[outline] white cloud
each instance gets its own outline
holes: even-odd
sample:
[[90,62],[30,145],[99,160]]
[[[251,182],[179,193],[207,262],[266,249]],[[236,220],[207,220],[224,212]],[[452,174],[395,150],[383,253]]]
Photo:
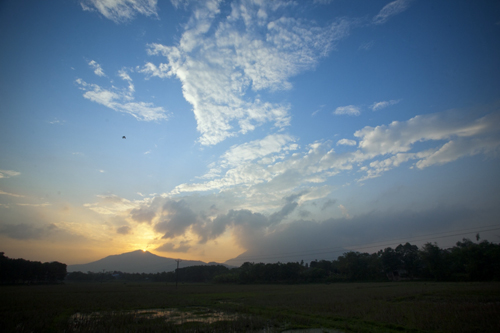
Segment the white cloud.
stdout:
[[131,82],[132,80],[128,73],[127,72],[125,68],[122,69],[118,72],[120,77],[124,80]]
[[[361,138],[359,146],[366,155],[367,159],[371,159],[381,156],[389,156],[388,158],[371,162],[368,166],[364,166],[360,170],[366,172],[366,176],[362,177],[359,181],[380,176],[384,172],[410,160],[416,160],[415,166],[420,169],[434,165],[439,165],[451,162],[463,157],[475,155],[481,153],[486,154],[496,152],[500,146],[500,114],[493,113],[475,120],[464,119],[456,113],[438,113],[434,114],[417,116],[405,122],[393,122],[388,126],[366,127],[360,131],[356,131],[354,135]],[[432,141],[436,143],[434,148],[411,152],[416,142]]]
[[392,100],[388,101],[375,102],[369,107],[374,111],[376,111],[385,108],[389,106],[394,105],[400,102],[402,100]]
[[[298,149],[298,145],[294,143],[294,138],[288,135],[280,134],[272,134],[261,140],[257,140],[240,145],[233,146],[225,153],[221,155],[220,160],[216,163],[209,165],[210,171],[200,178],[210,180],[202,183],[182,184],[176,187],[171,194],[175,194],[183,192],[206,191],[216,189],[225,189],[240,185],[246,185],[251,186],[260,183],[269,181],[277,175],[274,171],[270,169],[270,166],[283,159],[291,152]],[[221,177],[220,175],[225,169],[225,174]],[[278,169],[277,173],[282,173]]]
[[22,195],[16,194],[3,191],[4,190],[0,190],[0,195],[4,195],[20,198],[25,197]]
[[367,152],[382,155],[390,153],[393,154],[409,151],[414,143],[419,142],[433,140],[445,140],[455,136],[458,137],[471,137],[483,133],[487,133],[498,127],[498,116],[493,114],[473,121],[466,121],[461,119],[455,114],[438,113],[427,115],[418,115],[405,122],[401,122],[395,121],[388,125],[373,127],[368,126],[355,132],[354,136],[360,138],[359,147]]
[[398,14],[406,10],[412,1],[413,0],[397,0],[391,2],[382,8],[378,14],[373,18],[373,23],[376,24],[382,24],[386,22],[390,17]]
[[0,170],[0,178],[8,178],[20,175],[21,173],[16,171],[10,170]]
[[55,117],[53,121],[50,121],[47,123],[52,124],[57,124],[61,125],[65,123],[65,120],[60,120],[56,118]]
[[169,67],[167,64],[161,63],[158,67],[152,63],[148,61],[142,68],[138,67],[137,71],[146,75],[148,79],[152,77],[167,78],[171,77],[174,73]]
[[[317,142],[305,147],[305,152],[291,152],[298,149],[297,144],[284,145],[282,149],[277,146],[272,149],[266,150],[255,143],[234,147],[222,156],[218,168],[212,165],[211,174],[213,178],[208,181],[200,183],[184,184],[177,186],[171,194],[177,194],[183,192],[222,190],[226,191],[232,188],[241,195],[253,195],[257,192],[265,193],[271,197],[280,197],[286,193],[300,187],[307,186],[324,182],[330,176],[341,170],[352,168],[345,155],[341,155],[333,161],[328,159],[329,154],[337,156],[329,146],[329,142]],[[221,175],[223,167],[228,167],[227,171]],[[267,140],[272,141],[269,136]]]
[[326,105],[320,105],[319,108],[312,113],[311,116],[314,116],[322,110],[325,106]]
[[89,203],[82,205],[85,207],[97,213],[104,215],[123,215],[128,214],[131,210],[140,206],[145,201],[133,201],[120,197],[116,195],[97,195],[100,201],[93,203]]
[[475,155],[481,153],[487,153],[496,151],[500,144],[498,137],[490,137],[486,138],[478,138],[471,140],[460,138],[448,142],[442,146],[436,151],[417,162],[415,167],[422,169],[436,164],[440,165],[454,161],[462,157]]
[[[283,196],[287,191],[313,187],[342,172],[356,169],[364,174],[357,181],[378,177],[384,173],[411,160],[418,169],[434,165],[444,164],[465,156],[493,153],[497,151],[500,144],[500,115],[492,114],[475,120],[461,117],[454,113],[439,113],[437,114],[417,116],[405,122],[393,122],[387,126],[367,127],[353,133],[359,140],[358,149],[352,152],[337,153],[331,146],[331,142],[316,142],[301,149],[292,142],[289,136],[269,136],[264,140],[233,147],[220,157],[220,162],[209,165],[210,171],[203,178],[208,180],[203,182],[181,184],[172,191],[171,195],[187,192],[208,191],[216,190],[237,192],[241,196],[253,196],[256,192],[263,193],[270,198]],[[354,140],[343,139],[338,141],[337,145],[347,144],[356,145]],[[426,149],[416,149],[415,143],[428,142]]]
[[136,119],[144,121],[156,121],[168,119],[168,112],[162,108],[164,107],[156,107],[153,103],[139,102],[133,102],[133,97],[130,92],[130,90],[126,91],[114,89],[113,91],[101,88],[99,85],[93,84],[89,84],[79,78],[75,82],[80,85],[80,89],[85,91],[83,97],[97,103],[105,106],[119,112],[127,113],[135,117]]
[[338,115],[345,115],[356,116],[360,115],[360,108],[357,106],[352,105],[348,105],[348,106],[337,107],[333,114]]
[[87,64],[94,69],[94,73],[97,75],[102,77],[106,76],[101,66],[96,61],[92,60]]
[[131,95],[135,92],[135,88],[132,82],[132,79],[127,72],[128,71],[124,68],[118,72],[118,74],[122,80],[127,81],[129,84],[129,88],[128,86],[129,92],[129,96],[133,96]]
[[197,128],[201,135],[199,140],[202,145],[213,145],[240,133],[244,134],[269,121],[279,128],[287,127],[290,121],[289,106],[284,104],[262,102],[258,97],[253,97],[250,91],[291,89],[290,77],[315,66],[319,58],[326,55],[333,48],[334,43],[348,34],[350,23],[346,20],[339,20],[326,27],[320,27],[304,20],[279,16],[276,9],[289,3],[281,1],[266,2],[240,1],[233,2],[231,15],[214,27],[214,19],[219,13],[218,2],[199,2],[177,46],[166,46],[159,44],[150,44],[148,52],[152,55],[163,55],[168,61],[157,66],[149,62],[137,70],[149,77],[176,77],[181,81],[184,98],[192,105],[197,123]]
[[84,11],[97,11],[105,17],[117,23],[126,22],[134,18],[135,14],[141,14],[147,16],[153,16],[157,17],[157,0],[81,0],[80,2],[81,6]]
[[345,138],[340,140],[339,140],[336,145],[343,145],[354,146],[358,143],[354,140],[353,140],[345,139]]
[[292,150],[296,149],[296,145],[288,145],[286,144],[295,140],[290,135],[276,134],[272,134],[261,140],[257,140],[246,143],[245,144],[232,146],[226,153],[222,155],[222,167],[233,166],[237,166],[242,164],[247,161],[251,161],[268,155],[278,153],[284,150]]
[[[500,114],[494,113],[475,119],[457,112],[446,112],[435,114],[418,116],[405,121],[374,127],[366,127],[355,133],[361,142],[354,152],[338,153],[331,147],[334,143],[318,141],[300,148],[294,141],[293,137],[283,134],[272,134],[263,139],[233,146],[220,156],[218,161],[209,165],[210,171],[205,181],[181,184],[171,193],[140,201],[129,201],[115,196],[101,197],[107,201],[87,206],[102,214],[118,214],[139,223],[152,226],[155,232],[163,234],[163,238],[178,242],[180,236],[193,235],[202,243],[218,238],[227,230],[242,248],[254,248],[259,240],[273,234],[306,215],[302,215],[308,209],[314,209],[320,214],[327,207],[335,205],[337,214],[344,216],[345,226],[357,220],[357,216],[352,216],[344,204],[339,204],[329,196],[333,189],[326,181],[330,178],[342,173],[362,174],[358,182],[381,176],[392,169],[411,163],[416,168],[423,168],[452,162],[462,157],[480,154],[498,153],[500,145]],[[186,193],[186,192],[210,192],[203,195]],[[425,141],[425,145],[416,144]]]
[[21,206],[38,207],[43,207],[50,206],[51,204],[47,202],[45,203],[36,204],[26,203],[18,203],[15,205]]

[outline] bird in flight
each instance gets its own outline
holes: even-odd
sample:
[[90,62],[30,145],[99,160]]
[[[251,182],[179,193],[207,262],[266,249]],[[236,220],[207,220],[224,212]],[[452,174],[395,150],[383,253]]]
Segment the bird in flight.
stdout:
[[122,139],[126,139],[126,136],[122,136]]

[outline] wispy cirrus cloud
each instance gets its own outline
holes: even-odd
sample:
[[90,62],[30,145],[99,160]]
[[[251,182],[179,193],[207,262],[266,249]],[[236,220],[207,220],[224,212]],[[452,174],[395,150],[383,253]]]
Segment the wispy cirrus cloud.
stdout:
[[[273,178],[271,170],[266,170],[269,165],[283,159],[292,151],[298,149],[298,145],[293,142],[294,140],[292,136],[279,134],[272,134],[263,139],[250,142],[240,145],[233,146],[225,153],[221,156],[219,161],[210,165],[210,172],[199,178],[212,179],[207,182],[188,184],[182,184],[176,187],[172,192],[173,194],[183,192],[204,191],[216,189],[221,189],[243,184],[252,185],[267,181]],[[220,176],[222,172],[226,172],[224,176]]]
[[351,23],[345,19],[340,19],[327,26],[317,26],[312,22],[285,16],[279,10],[291,4],[285,1],[259,2],[241,0],[231,3],[232,13],[223,19],[219,15],[219,1],[208,1],[198,3],[193,15],[189,21],[178,45],[174,46],[167,46],[159,44],[149,44],[148,54],[164,56],[168,62],[157,65],[149,62],[137,70],[149,77],[176,77],[181,81],[184,98],[192,105],[197,123],[197,128],[201,135],[199,142],[203,145],[213,145],[233,136],[246,133],[265,123],[273,123],[278,128],[286,127],[290,124],[289,106],[285,104],[265,102],[254,96],[254,92],[265,90],[273,91],[292,88],[289,78],[303,71],[314,67],[319,59],[327,54],[337,42],[348,34]]
[[118,73],[119,77],[123,80],[128,82],[129,86],[128,87],[129,91],[129,95],[133,94],[135,92],[135,88],[132,79],[128,73],[126,68],[122,68]]
[[5,195],[13,197],[21,198],[25,196],[13,193],[6,192],[2,190],[0,190],[0,195]]
[[49,124],[56,125],[54,124],[63,125],[65,122],[65,120],[60,120],[56,118],[53,119],[55,120],[49,121],[48,122]]
[[406,10],[409,6],[412,1],[413,0],[397,0],[391,2],[382,8],[378,14],[373,18],[372,22],[375,24],[382,24],[386,22],[389,18],[402,12]]
[[360,107],[358,106],[352,105],[349,105],[345,106],[337,107],[335,111],[332,113],[335,115],[343,115],[356,116],[360,115]]
[[124,81],[128,82],[128,89],[119,89],[113,86],[111,89],[107,89],[95,84],[88,83],[80,78],[76,79],[75,83],[79,85],[79,88],[84,91],[83,97],[91,101],[107,107],[115,111],[129,114],[139,120],[146,121],[153,121],[168,120],[168,112],[162,107],[155,106],[153,103],[143,102],[138,102],[134,101],[134,96],[135,88],[131,78],[126,69],[122,69],[117,73]]
[[358,47],[358,50],[362,50],[367,51],[371,49],[375,44],[375,42],[373,41],[368,41],[370,42],[366,42],[362,44]]
[[402,100],[388,100],[390,101],[385,101],[375,102],[369,107],[373,110],[371,111],[377,111],[385,108],[392,105],[398,104]]
[[120,197],[116,195],[97,195],[99,201],[94,203],[90,203],[84,204],[84,208],[85,207],[97,213],[105,215],[120,215],[130,211],[138,206],[139,204],[133,201]]
[[20,172],[12,170],[0,170],[0,178],[8,178],[17,176],[21,174]]
[[132,20],[138,13],[147,16],[153,16],[157,17],[157,0],[81,0],[80,5],[84,11],[96,11],[105,17],[117,23],[123,23]]

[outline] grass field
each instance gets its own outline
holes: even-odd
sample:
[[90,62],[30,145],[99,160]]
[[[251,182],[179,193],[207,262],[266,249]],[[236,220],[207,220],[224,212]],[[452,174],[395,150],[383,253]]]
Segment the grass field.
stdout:
[[[349,283],[305,285],[235,285],[179,284],[178,288],[162,283],[134,283],[114,282],[101,284],[69,283],[61,285],[17,286],[0,286],[0,327],[3,332],[43,332],[47,331],[106,332],[220,332],[238,331],[277,332],[297,328],[325,328],[337,329],[342,332],[500,332],[500,283],[431,283],[427,282],[375,283]],[[154,309],[166,309],[169,318],[177,316],[180,320],[173,320],[157,315]],[[76,313],[80,320],[74,320]]]

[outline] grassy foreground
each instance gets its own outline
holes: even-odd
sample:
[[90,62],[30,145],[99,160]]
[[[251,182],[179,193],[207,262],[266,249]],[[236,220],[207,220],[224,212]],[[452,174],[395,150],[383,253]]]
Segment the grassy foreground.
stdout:
[[[70,283],[62,285],[18,286],[0,286],[0,326],[4,332],[86,331],[121,332],[189,331],[193,332],[266,331],[281,331],[294,328],[335,328],[344,332],[500,332],[500,283],[431,283],[427,282],[375,283],[349,283],[305,285],[226,285],[194,284],[166,285],[162,283],[133,283],[116,282],[100,284]],[[207,323],[199,322],[173,323],[161,318],[146,319],[119,311],[171,308],[186,310],[203,307],[207,311],[230,313],[233,319]],[[71,316],[76,313],[92,313],[98,311],[103,315],[97,320],[74,327],[69,324]]]

